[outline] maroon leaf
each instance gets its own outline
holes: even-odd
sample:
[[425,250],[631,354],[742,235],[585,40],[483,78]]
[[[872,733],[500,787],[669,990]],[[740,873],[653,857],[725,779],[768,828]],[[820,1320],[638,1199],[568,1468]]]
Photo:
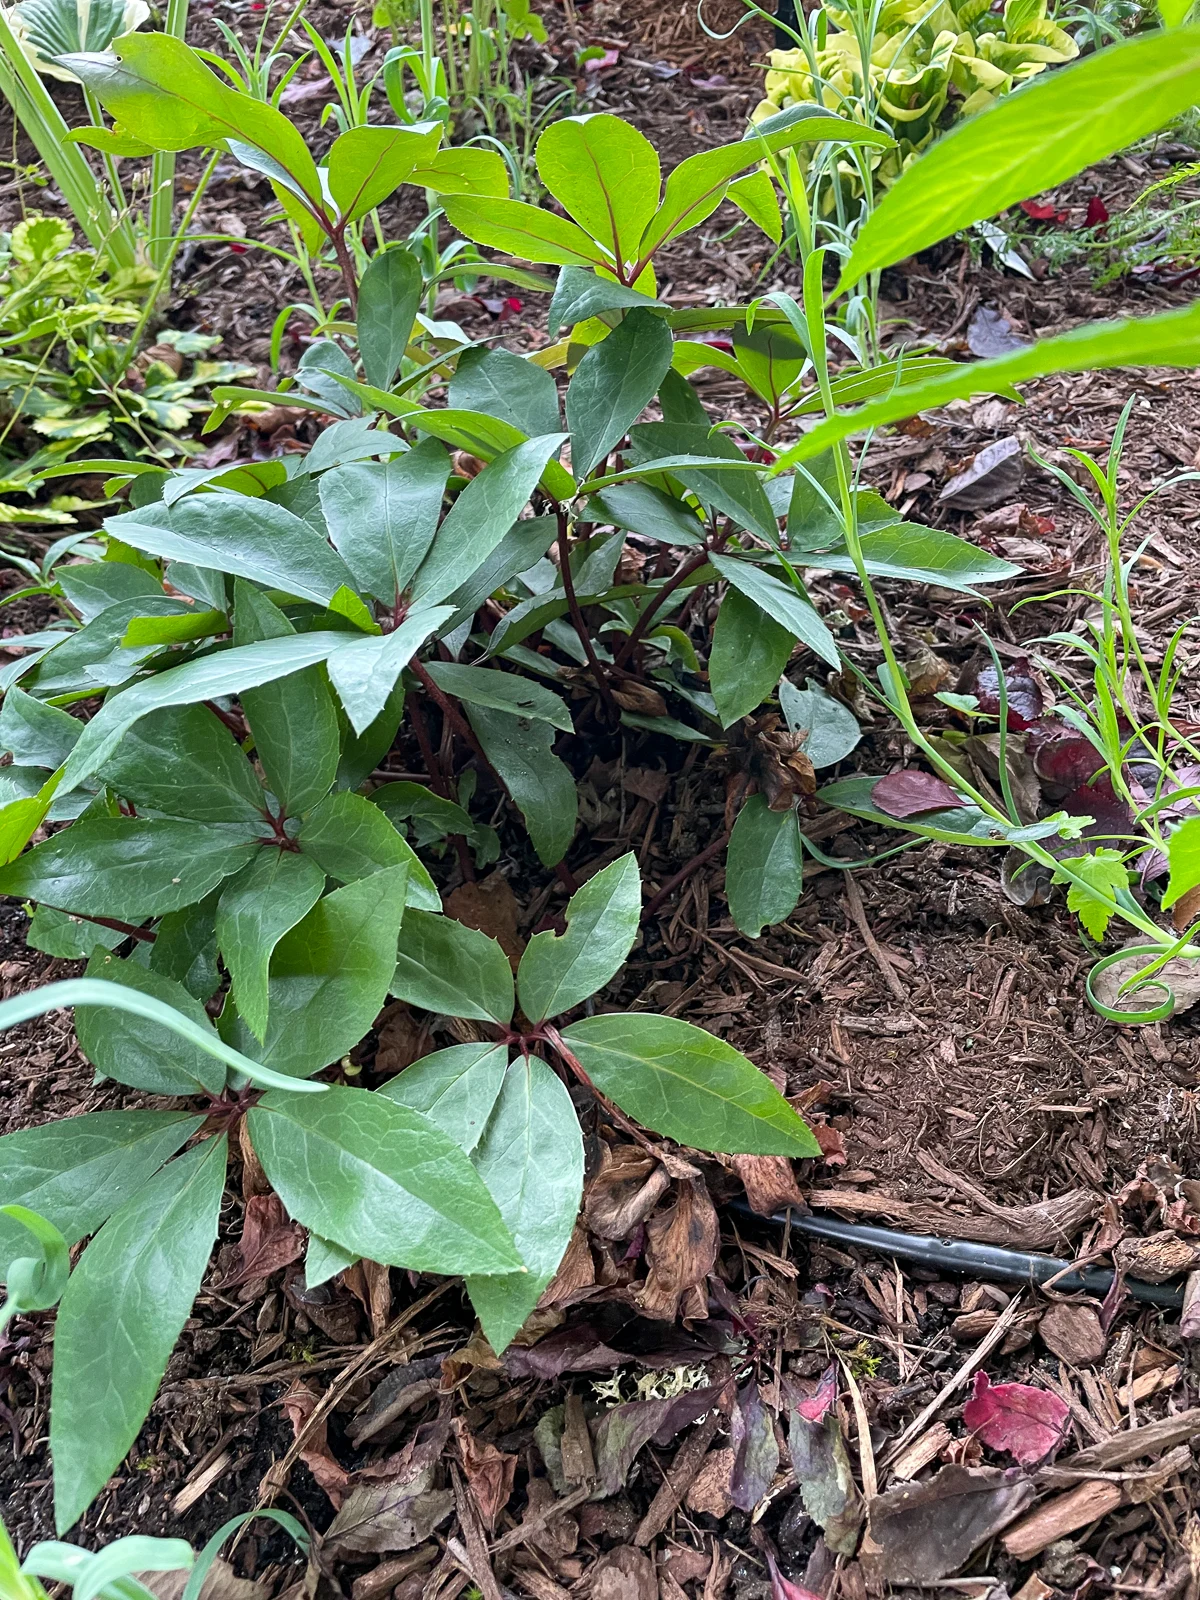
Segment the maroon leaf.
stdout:
[[1052,1393],[1019,1383],[991,1384],[986,1374],[980,1370],[975,1376],[973,1393],[963,1412],[964,1422],[988,1448],[1007,1452],[1023,1465],[1039,1463],[1052,1456],[1062,1444],[1070,1414],[1068,1404]]
[[1053,716],[1045,716],[1029,728],[1026,744],[1027,751],[1033,759],[1035,772],[1047,787],[1049,799],[1061,799],[1062,795],[1087,783],[1103,765],[1103,759],[1090,741]]
[[766,1551],[771,1580],[771,1600],[823,1600],[811,1590],[783,1577],[772,1554]]
[[[1042,717],[1044,709],[1044,695],[1033,674],[1028,658],[1018,656],[1005,668],[1004,677],[1008,708],[1008,727],[1010,731],[1025,731]],[[978,700],[980,710],[988,715],[1000,716],[999,676],[993,663],[989,662],[979,670],[973,690]]]
[[683,1392],[671,1399],[630,1402],[613,1407],[603,1415],[596,1430],[595,1451],[599,1493],[601,1497],[613,1494],[624,1485],[629,1471],[640,1449],[652,1439],[661,1446],[667,1445],[681,1429],[700,1419],[720,1401],[722,1390],[718,1385]]
[[1097,195],[1093,195],[1089,200],[1084,224],[1089,227],[1097,226],[1109,221],[1109,212],[1103,200]]
[[757,1506],[770,1487],[780,1456],[772,1417],[761,1401],[756,1383],[753,1377],[737,1395],[731,1416],[730,1431],[734,1460],[730,1483],[731,1500],[741,1510],[749,1512]]
[[941,779],[917,769],[905,769],[878,780],[872,790],[872,801],[877,808],[892,817],[903,818],[931,811],[957,806],[961,803],[958,795]]

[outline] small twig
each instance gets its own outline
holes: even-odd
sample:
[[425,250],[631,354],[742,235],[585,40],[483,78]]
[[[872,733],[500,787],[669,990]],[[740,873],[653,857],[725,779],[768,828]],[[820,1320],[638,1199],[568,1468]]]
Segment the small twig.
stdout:
[[847,907],[867,950],[884,977],[891,992],[900,1003],[907,1005],[909,997],[894,968],[874,936],[869,926],[861,893],[851,872],[847,870],[844,874],[845,886],[845,896]]
[[558,530],[557,542],[560,560],[560,573],[570,615],[606,714],[611,725],[615,727],[620,721],[620,710],[615,701],[610,683],[597,655],[575,591],[573,574],[571,569],[567,513],[560,507],[557,512]]
[[720,853],[728,843],[732,830],[726,830],[693,858],[661,887],[644,907],[641,917],[643,922],[649,919],[672,893],[695,872]]

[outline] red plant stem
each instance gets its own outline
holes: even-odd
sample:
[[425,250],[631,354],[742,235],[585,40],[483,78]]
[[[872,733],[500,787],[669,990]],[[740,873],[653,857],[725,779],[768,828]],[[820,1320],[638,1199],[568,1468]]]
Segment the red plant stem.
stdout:
[[448,784],[432,745],[424,718],[417,703],[413,700],[408,707],[420,751],[433,788],[444,798],[451,798]]
[[557,1029],[549,1024],[542,1024],[542,1033],[546,1042],[579,1081],[591,1092],[613,1121],[647,1151],[654,1151],[655,1147],[647,1135],[610,1100],[597,1089],[582,1065],[566,1043]]
[[620,668],[644,638],[654,618],[666,602],[686,580],[705,565],[710,557],[706,549],[695,554],[679,568],[673,577],[651,598],[634,627],[615,657],[615,666]]
[[695,872],[719,854],[729,841],[731,830],[727,830],[695,856],[660,888],[643,909],[641,920],[645,921],[653,915],[667,898]]
[[[142,942],[155,942],[157,936],[154,931],[132,925],[123,921],[103,916],[88,915],[76,912],[62,912],[64,914],[95,925],[101,926]],[[46,909],[61,909],[47,905]]]
[[568,520],[566,512],[560,507],[557,512],[558,530],[557,541],[560,559],[560,572],[570,614],[610,724],[615,726],[619,723],[620,712],[614,698],[610,684],[597,656],[576,595],[569,557]]

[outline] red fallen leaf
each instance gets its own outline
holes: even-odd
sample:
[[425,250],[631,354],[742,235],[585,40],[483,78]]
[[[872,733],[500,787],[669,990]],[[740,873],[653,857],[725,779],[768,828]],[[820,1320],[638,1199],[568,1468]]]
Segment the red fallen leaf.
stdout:
[[[1017,657],[1005,668],[1004,677],[1008,710],[1008,727],[1010,731],[1025,731],[1042,717],[1044,709],[1044,695],[1034,676],[1028,657]],[[989,662],[980,668],[974,688],[981,712],[998,717],[1000,710],[1000,681],[994,663]]]
[[1041,221],[1054,221],[1061,222],[1065,220],[1067,213],[1058,210],[1053,204],[1028,200],[1019,203],[1020,207],[1031,219]]
[[825,1123],[814,1120],[809,1124],[822,1152],[822,1161],[829,1166],[844,1166],[847,1160],[844,1137],[841,1132]]
[[780,1572],[772,1554],[768,1550],[767,1557],[770,1572],[772,1600],[822,1600],[815,1592],[784,1577]]
[[1109,213],[1102,199],[1094,194],[1089,200],[1084,224],[1089,227],[1097,226],[1109,220]]
[[872,802],[880,810],[893,817],[904,818],[929,811],[958,806],[961,802],[958,795],[941,779],[917,769],[904,769],[879,780],[872,789]]
[[1054,716],[1045,716],[1029,728],[1026,748],[1033,761],[1035,773],[1048,787],[1047,799],[1058,800],[1064,794],[1088,783],[1103,765],[1103,759],[1090,741]]
[[791,1408],[806,1420],[815,1423],[822,1422],[837,1396],[837,1370],[835,1364],[830,1364],[823,1374],[816,1390],[812,1395],[791,1399]]
[[236,254],[243,254],[247,253],[248,247],[242,243],[232,242],[229,245],[230,252]]
[[1018,1383],[993,1384],[981,1370],[975,1376],[972,1398],[964,1405],[964,1423],[991,1449],[1008,1452],[1022,1465],[1040,1463],[1055,1454],[1063,1441],[1070,1412],[1066,1403],[1053,1393]]

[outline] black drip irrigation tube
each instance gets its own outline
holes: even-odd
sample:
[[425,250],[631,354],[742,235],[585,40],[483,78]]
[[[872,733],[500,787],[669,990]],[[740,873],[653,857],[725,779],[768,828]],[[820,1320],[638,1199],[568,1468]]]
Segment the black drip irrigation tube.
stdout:
[[[881,1227],[810,1215],[799,1215],[789,1210],[777,1213],[770,1221],[787,1226],[811,1239],[854,1246],[875,1253],[913,1262],[932,1269],[999,1281],[1037,1285],[1056,1279],[1054,1287],[1065,1292],[1083,1291],[1103,1297],[1111,1288],[1116,1274],[1110,1269],[1090,1267],[1072,1269],[1070,1262],[1045,1254],[1019,1252],[982,1243],[911,1234]],[[1167,1309],[1182,1309],[1183,1287],[1151,1284],[1127,1277],[1122,1285],[1132,1299]],[[732,1208],[749,1217],[758,1217],[745,1201],[735,1201]]]

